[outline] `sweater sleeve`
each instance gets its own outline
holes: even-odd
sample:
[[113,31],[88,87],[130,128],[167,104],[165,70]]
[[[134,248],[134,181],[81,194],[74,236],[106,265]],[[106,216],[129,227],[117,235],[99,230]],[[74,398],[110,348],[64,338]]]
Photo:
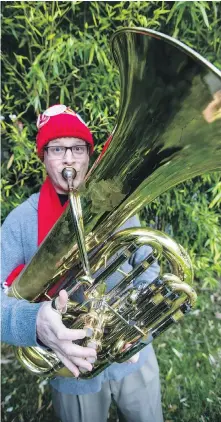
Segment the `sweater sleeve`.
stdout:
[[4,288],[4,283],[9,275],[18,265],[25,264],[25,259],[24,255],[22,239],[21,228],[19,220],[19,215],[15,210],[10,213],[4,222],[2,226],[1,233],[1,245],[2,243],[1,252],[2,250],[1,259],[1,282]]
[[2,291],[1,298],[1,338],[3,342],[15,345],[16,346],[22,346],[26,347],[31,346],[38,346],[36,339],[36,324],[37,314],[39,309],[42,304],[40,303],[35,304],[29,302],[25,300],[19,300],[8,296]]
[[[2,291],[1,298],[1,325],[2,341],[11,344],[23,346],[37,346],[36,339],[36,320],[39,307],[43,304],[34,304],[24,300],[20,300],[9,297]],[[7,291],[5,284],[5,282],[8,276],[14,268],[21,264],[25,264],[25,260],[23,248],[21,229],[18,216],[19,214],[15,209],[8,216],[2,226],[1,235],[2,248],[1,261],[1,281],[3,290]]]

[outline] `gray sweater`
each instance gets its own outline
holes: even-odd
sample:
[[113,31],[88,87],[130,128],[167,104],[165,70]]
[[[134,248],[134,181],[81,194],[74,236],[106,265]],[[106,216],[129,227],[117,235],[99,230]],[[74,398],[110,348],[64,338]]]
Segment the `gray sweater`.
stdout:
[[[13,269],[20,264],[27,264],[30,260],[37,250],[37,214],[39,194],[33,194],[30,198],[13,210],[6,219],[2,227],[2,273],[1,278],[3,286],[6,279]],[[36,304],[30,303],[25,300],[19,300],[9,297],[3,293],[2,295],[2,341],[18,346],[38,346],[36,339],[36,321],[37,313],[41,304]],[[52,386],[61,392],[72,394],[85,394],[97,392],[101,389],[102,383],[108,380],[119,380],[135,371],[143,365],[146,360],[154,354],[152,345],[149,345],[141,351],[139,360],[136,364],[122,363],[123,364],[114,363],[95,378],[88,380],[78,380],[71,378],[56,377],[51,382]],[[130,261],[122,265],[121,269],[128,272],[136,265],[144,259],[150,251],[149,247],[143,246],[131,257]],[[147,280],[151,282],[159,272],[158,264],[154,264],[133,283],[136,285],[142,280]],[[108,288],[110,289],[120,281],[121,277],[119,271],[107,279]],[[120,228],[136,227],[140,225],[138,217],[132,217]]]

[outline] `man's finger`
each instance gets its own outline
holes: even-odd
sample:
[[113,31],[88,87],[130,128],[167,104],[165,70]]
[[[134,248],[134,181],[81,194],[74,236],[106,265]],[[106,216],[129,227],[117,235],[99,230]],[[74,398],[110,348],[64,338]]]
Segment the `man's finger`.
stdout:
[[123,349],[123,351],[125,351],[131,348],[132,347],[132,343],[126,343]]
[[64,364],[63,365],[71,371],[75,377],[78,377],[79,375],[79,370],[75,364],[69,359],[61,353],[57,351],[55,352],[60,361]]
[[71,342],[64,342],[64,341],[58,346],[60,346],[59,349],[60,349],[62,353],[71,357],[86,358],[92,357],[93,358],[97,358],[96,352],[94,349],[86,347],[82,347],[78,345],[70,343]]
[[93,368],[91,364],[92,363],[90,363],[86,360],[81,358],[73,357],[75,358],[71,358],[71,361],[79,368],[77,369],[82,368],[84,368],[86,370],[91,371]]
[[80,329],[71,329],[67,328],[61,321],[61,325],[58,327],[56,327],[54,332],[57,338],[62,341],[68,340],[73,341],[85,338],[87,334],[86,330]]

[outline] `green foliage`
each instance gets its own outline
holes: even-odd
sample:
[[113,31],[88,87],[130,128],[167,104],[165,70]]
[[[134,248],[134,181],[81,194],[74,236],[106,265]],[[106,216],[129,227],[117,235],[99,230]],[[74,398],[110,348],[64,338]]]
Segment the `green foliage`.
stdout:
[[218,312],[221,303],[220,288],[216,294],[209,295],[209,292],[200,292],[197,308],[191,315],[186,317],[182,322],[157,339],[155,346],[162,375],[162,384],[165,421],[166,420],[173,422],[219,422],[221,413],[221,402],[220,393],[221,389],[220,368],[221,363],[220,334],[220,315]]

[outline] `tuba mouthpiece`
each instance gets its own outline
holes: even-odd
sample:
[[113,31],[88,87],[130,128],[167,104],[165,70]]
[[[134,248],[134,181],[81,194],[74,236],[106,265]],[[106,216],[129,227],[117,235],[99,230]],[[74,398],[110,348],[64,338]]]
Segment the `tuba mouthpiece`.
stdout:
[[69,190],[73,190],[73,180],[76,178],[77,172],[74,168],[70,167],[67,167],[62,170],[62,177],[67,181]]

